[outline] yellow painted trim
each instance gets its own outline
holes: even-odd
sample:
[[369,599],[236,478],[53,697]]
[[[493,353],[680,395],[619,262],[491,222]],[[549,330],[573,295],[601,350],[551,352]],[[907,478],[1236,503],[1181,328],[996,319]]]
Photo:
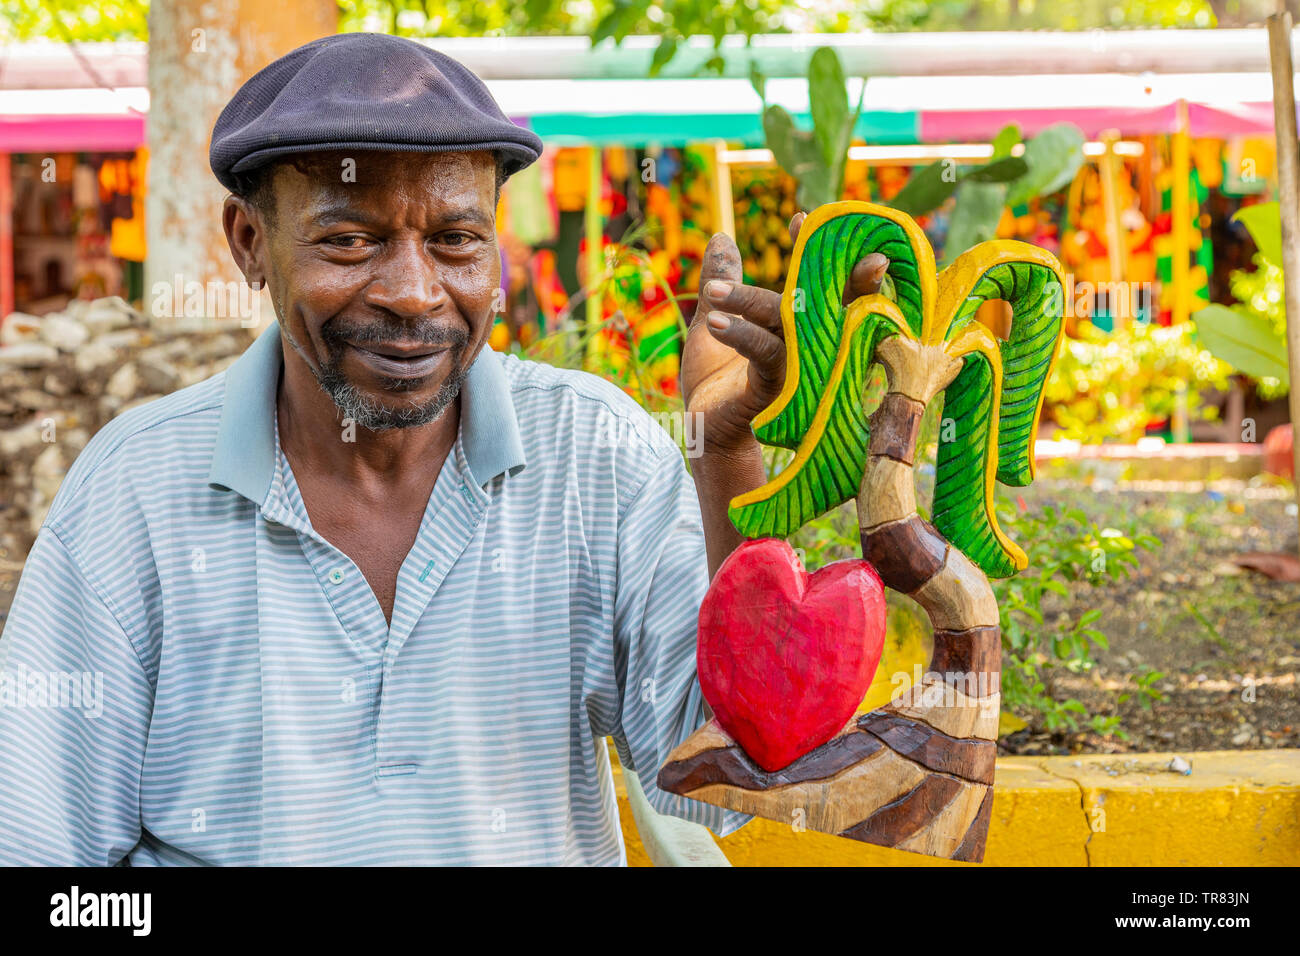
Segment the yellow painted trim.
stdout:
[[[841,201],[820,206],[806,216],[795,243],[781,302],[781,321],[786,348],[786,372],[783,387],[776,399],[752,420],[752,427],[758,429],[771,422],[787,407],[799,384],[799,359],[797,347],[789,347],[791,343],[798,343],[793,305],[798,286],[799,271],[807,241],[816,230],[831,219],[850,214],[864,214],[880,216],[900,225],[908,236],[918,265],[924,325],[929,319],[936,296],[937,285],[933,251],[924,234],[910,217],[890,208],[860,201]],[[899,322],[901,332],[911,337],[912,333],[905,322]]]
[[994,489],[998,460],[998,435],[1002,381],[1001,353],[997,341],[989,330],[980,323],[971,323],[948,344],[946,353],[956,358],[979,352],[990,363],[993,381],[983,490],[986,515],[996,538],[1018,571],[1027,568],[1027,555],[1021,548],[1007,537],[998,524],[995,509]]
[[894,302],[880,293],[855,299],[847,312],[833,367],[809,428],[799,443],[794,460],[773,479],[760,487],[733,498],[729,507],[738,508],[770,499],[790,482],[807,462],[823,436],[849,355],[854,335],[868,314],[882,315],[905,327],[904,317]]
[[1063,296],[1065,284],[1062,267],[1056,256],[1044,249],[1022,241],[1002,239],[983,242],[963,253],[939,274],[938,281],[939,287],[935,312],[942,320],[942,331],[945,335],[960,308],[978,282],[990,269],[1003,264],[1020,262],[1047,267],[1055,273],[1061,284]]
[[[1056,256],[1044,249],[1018,240],[993,240],[981,243],[959,256],[938,276],[939,292],[935,311],[941,321],[941,335],[945,334],[974,287],[987,271],[999,265],[1018,262],[1041,265],[1052,270],[1060,285],[1063,310],[1066,285],[1062,267]],[[1065,326],[1063,320],[1058,329],[1047,374],[1049,380],[1060,356]],[[1044,403],[1040,395],[1031,426],[1031,435],[1037,435]],[[1031,482],[1036,476],[1036,461],[1031,449],[1028,458]],[[999,372],[997,388],[1001,389],[1001,376]]]
[[[1047,757],[1012,756],[999,758],[984,866],[1295,866],[1300,857],[1300,749],[1071,755]],[[977,867],[791,827],[789,822],[756,819],[717,843],[734,866],[914,866]],[[629,865],[649,865],[621,789],[619,807]],[[1175,755],[1191,763],[1192,774],[1186,776],[1166,770]]]

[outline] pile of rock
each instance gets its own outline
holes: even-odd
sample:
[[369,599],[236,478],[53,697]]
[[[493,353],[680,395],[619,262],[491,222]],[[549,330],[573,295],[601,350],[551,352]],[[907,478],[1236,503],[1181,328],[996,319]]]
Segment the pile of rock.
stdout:
[[231,322],[170,321],[164,328],[117,297],[90,301],[73,301],[64,311],[38,317],[14,312],[0,326],[0,559],[23,561],[70,464],[97,430],[121,412],[203,380],[227,367],[251,343],[254,332]]

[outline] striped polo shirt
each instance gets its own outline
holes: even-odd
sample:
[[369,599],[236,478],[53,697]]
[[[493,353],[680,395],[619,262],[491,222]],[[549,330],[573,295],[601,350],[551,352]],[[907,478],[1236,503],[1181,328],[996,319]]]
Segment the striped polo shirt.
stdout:
[[653,807],[729,834],[750,818],[657,790],[655,774],[668,753],[706,719],[695,667],[696,619],[709,579],[700,510],[681,452],[666,432],[618,388],[593,376],[482,351],[462,387],[459,436],[439,472],[415,541],[399,572],[391,627],[356,564],[314,530],[277,434],[276,395],[284,353],[275,323],[222,374],[120,415],[97,433],[70,468],[28,558],[0,644],[0,863],[296,865],[401,864],[625,864],[606,736],[612,737],[623,765],[637,770]]

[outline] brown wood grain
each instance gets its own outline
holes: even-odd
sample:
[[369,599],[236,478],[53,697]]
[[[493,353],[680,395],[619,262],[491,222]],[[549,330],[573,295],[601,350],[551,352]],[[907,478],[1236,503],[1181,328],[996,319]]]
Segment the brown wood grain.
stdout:
[[995,770],[996,744],[990,740],[951,737],[925,723],[883,711],[874,711],[858,718],[858,726],[877,737],[893,750],[931,770],[960,777],[974,783],[992,784]]
[[859,495],[857,502],[860,528],[865,532],[890,522],[900,521],[916,514],[914,477],[912,467],[885,456],[870,456],[865,467],[862,487],[872,489],[869,496]]
[[977,627],[997,626],[1000,622],[997,603],[987,579],[979,569],[957,549],[949,547],[943,570],[909,594],[927,613],[935,630],[961,630]]
[[868,451],[870,455],[883,455],[909,465],[913,464],[916,443],[919,435],[924,405],[898,392],[889,392],[869,420],[870,439]]
[[939,680],[923,680],[921,684],[912,686],[886,705],[882,710],[923,722],[953,738],[976,737],[996,741],[1000,709],[1000,694],[972,697]]
[[[829,742],[780,772],[769,774],[759,768],[714,724],[704,726],[674,751],[660,774],[660,788],[715,805],[803,828],[940,856],[961,850],[971,856],[982,849],[981,836],[971,832],[974,825],[987,829],[987,813],[982,822],[975,812],[986,786],[926,767],[925,760],[948,766],[918,743],[926,728],[891,713],[874,712],[864,716],[882,735],[859,729],[857,719]],[[848,832],[888,806],[899,803],[931,777],[949,782],[929,784],[929,793],[957,788],[947,803],[932,799],[912,805],[915,813],[931,813],[913,826],[884,827],[881,819],[857,832]],[[830,776],[804,780],[806,774],[820,772],[847,760],[853,761]],[[989,741],[952,741],[963,750],[965,745],[994,747]],[[884,737],[912,753],[896,752]],[[942,736],[931,730],[931,739],[937,743]]]
[[768,790],[747,790],[725,784],[708,785],[685,794],[691,798],[798,827],[835,834],[870,816],[876,810],[916,787],[926,777],[926,772],[916,764],[883,747],[860,762],[827,779],[793,784]]
[[900,393],[923,404],[927,403],[953,380],[964,365],[964,358],[947,354],[942,345],[927,346],[900,336],[891,336],[879,344],[875,351],[875,358],[885,366],[890,392]]
[[828,778],[859,762],[883,746],[878,736],[855,729],[839,735],[779,771],[769,772],[760,767],[737,745],[699,751],[679,759],[674,752],[659,772],[658,783],[660,789],[684,795],[705,785],[723,783],[747,790],[764,790],[796,783]]
[[937,630],[934,635],[934,649],[929,670],[942,673],[1001,673],[1001,634],[999,626],[985,626],[958,630]]
[[915,591],[937,574],[944,566],[949,545],[933,526],[914,513],[903,520],[883,525],[861,534],[862,554],[878,571],[885,585],[904,594]]
[[989,829],[994,792],[990,786],[982,801],[980,807],[961,844],[952,855],[951,859],[969,862],[982,862],[984,854],[988,830]]
[[960,790],[949,803],[939,810],[932,820],[905,840],[897,844],[897,848],[929,855],[951,858],[963,843],[977,817],[980,806],[989,788],[979,785],[961,784]]
[[725,732],[714,718],[698,729],[680,745],[672,751],[668,759],[671,762],[681,761],[703,751],[726,748],[735,745],[735,741]]
[[961,791],[961,783],[949,777],[931,773],[924,777],[918,785],[905,794],[885,805],[860,822],[842,831],[841,835],[856,839],[888,846],[899,845],[932,822]]

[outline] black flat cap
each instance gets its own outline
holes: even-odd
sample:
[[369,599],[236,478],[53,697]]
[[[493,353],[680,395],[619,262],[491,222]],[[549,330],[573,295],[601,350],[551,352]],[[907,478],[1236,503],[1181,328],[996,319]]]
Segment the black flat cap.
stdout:
[[481,79],[453,58],[411,40],[383,34],[351,33],[326,37],[300,47],[262,69],[240,88],[214,124],[209,163],[220,182],[234,192],[239,187],[236,176],[281,156],[317,150],[343,149],[430,152],[500,150],[509,175],[537,160],[543,147],[537,135],[514,124],[504,115]]

